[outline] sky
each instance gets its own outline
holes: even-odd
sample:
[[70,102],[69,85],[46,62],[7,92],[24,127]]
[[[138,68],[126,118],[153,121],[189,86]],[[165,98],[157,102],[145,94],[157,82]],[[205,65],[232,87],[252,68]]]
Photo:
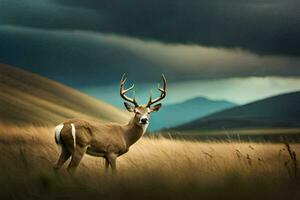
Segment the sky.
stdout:
[[0,62],[10,64],[56,80],[114,104],[119,104],[114,91],[118,92],[117,85],[122,74],[127,73],[131,82],[139,86],[137,94],[143,101],[160,79],[160,74],[164,73],[167,78],[170,89],[166,103],[178,102],[198,96],[203,96],[214,99],[224,99],[241,104],[284,92],[300,90],[300,2],[296,0],[213,0],[209,1],[199,0],[151,0],[129,0],[125,1],[109,0],[24,0],[20,1],[0,0]]
[[[248,103],[268,97],[280,94],[296,91],[300,91],[300,79],[298,78],[263,77],[249,77],[245,78],[232,78],[209,80],[198,80],[177,82],[168,84],[168,98],[164,99],[164,104],[168,104],[181,103],[188,99],[192,99],[198,97],[205,97],[214,100],[227,100],[240,105]],[[116,85],[104,86],[84,87],[80,90],[110,103],[121,108],[123,105],[123,101],[119,97],[119,90],[118,92],[119,85],[115,84]],[[155,96],[160,95],[156,87],[155,83],[151,84],[148,84],[140,84],[136,86],[134,95],[137,99],[138,103],[145,104],[150,96],[150,92]]]

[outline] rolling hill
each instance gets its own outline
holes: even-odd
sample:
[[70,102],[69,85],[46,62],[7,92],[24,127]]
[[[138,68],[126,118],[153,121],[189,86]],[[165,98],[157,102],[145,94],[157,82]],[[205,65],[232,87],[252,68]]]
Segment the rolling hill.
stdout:
[[245,105],[239,106],[219,112],[210,115],[193,121],[177,127],[171,128],[177,130],[211,130],[234,129],[264,128],[283,128],[300,127],[300,108],[299,104],[300,100],[300,92],[294,92],[271,97],[250,103]]
[[4,64],[0,64],[0,122],[3,123],[31,124],[44,125],[56,124],[67,118],[83,117],[101,120],[105,121],[124,122],[128,120],[129,116],[127,113],[108,104],[97,100],[71,88],[56,82],[32,73]]
[[157,130],[163,128],[168,128],[189,122],[189,121],[194,120],[200,117],[219,111],[236,106],[236,104],[227,101],[219,100],[212,100],[202,97],[192,98],[181,103],[172,104],[168,105],[163,105],[163,108],[159,112],[151,114],[153,115],[151,119],[150,130]]

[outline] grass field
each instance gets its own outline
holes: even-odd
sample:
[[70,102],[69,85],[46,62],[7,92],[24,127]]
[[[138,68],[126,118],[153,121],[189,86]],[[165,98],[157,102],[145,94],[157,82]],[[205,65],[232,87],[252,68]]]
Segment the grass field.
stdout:
[[170,131],[172,132],[165,131],[160,134],[164,135],[164,136],[178,139],[183,138],[189,140],[215,141],[238,141],[249,142],[254,141],[256,142],[271,141],[275,143],[282,143],[283,138],[287,138],[290,141],[294,143],[300,143],[300,128],[253,128],[251,129],[233,129],[213,130],[191,131]]
[[[150,138],[144,138],[133,145],[128,153],[118,159],[117,174],[104,174],[104,162],[99,158],[86,156],[80,166],[75,176],[70,176],[64,169],[57,175],[53,172],[52,167],[57,158],[59,150],[53,139],[52,127],[17,126],[0,124],[0,185],[1,189],[0,199],[87,199],[91,198],[100,199],[238,199],[300,199],[299,171],[297,159],[292,160],[285,144],[229,142],[203,142],[168,139],[162,137]],[[300,144],[290,144],[291,149],[296,155],[300,155]]]

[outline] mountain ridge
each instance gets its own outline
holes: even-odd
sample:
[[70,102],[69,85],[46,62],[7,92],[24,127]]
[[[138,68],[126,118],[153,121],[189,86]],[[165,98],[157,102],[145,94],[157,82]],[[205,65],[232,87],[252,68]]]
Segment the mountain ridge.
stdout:
[[170,128],[176,130],[215,130],[225,128],[233,129],[244,128],[281,127],[300,127],[300,109],[297,102],[300,102],[300,91],[294,92],[286,93],[270,97],[243,105],[232,108],[222,111],[220,111],[202,118],[197,119],[188,123],[176,127]]
[[153,113],[150,126],[150,130],[156,131],[156,130],[169,128],[175,125],[183,124],[194,119],[222,110],[230,108],[236,106],[236,104],[228,101],[222,100],[212,100],[205,97],[194,97],[196,98],[189,99],[179,103],[164,105],[160,111],[156,113]]

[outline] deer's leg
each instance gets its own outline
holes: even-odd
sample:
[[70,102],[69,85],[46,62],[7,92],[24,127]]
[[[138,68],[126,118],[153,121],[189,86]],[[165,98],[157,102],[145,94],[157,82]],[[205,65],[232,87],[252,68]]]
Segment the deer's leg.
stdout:
[[116,169],[116,161],[117,155],[115,154],[109,154],[107,157],[107,159],[113,171],[117,170]]
[[61,146],[61,153],[57,162],[54,166],[55,167],[53,167],[55,171],[58,171],[69,158],[71,155],[64,146]]
[[68,166],[68,171],[70,172],[74,172],[80,163],[80,162],[82,159],[85,153],[86,149],[87,148],[83,148],[77,147],[73,152],[71,161],[70,162]]
[[109,160],[106,158],[108,157],[104,157],[105,165],[105,172],[108,172],[110,163],[109,164]]

